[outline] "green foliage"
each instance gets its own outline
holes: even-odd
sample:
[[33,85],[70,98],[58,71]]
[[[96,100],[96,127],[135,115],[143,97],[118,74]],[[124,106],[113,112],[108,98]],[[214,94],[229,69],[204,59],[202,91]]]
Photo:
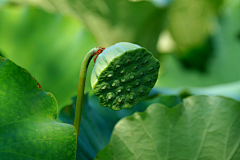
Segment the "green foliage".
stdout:
[[170,109],[161,104],[152,104],[144,113],[136,113],[129,117],[120,120],[116,125],[109,144],[101,151],[97,155],[96,160],[104,159],[105,160],[115,159],[122,160],[130,160],[135,159],[139,160],[174,159],[194,160],[201,159],[208,159],[227,160],[225,159],[238,160],[240,157],[240,149],[239,145],[240,141],[240,118],[240,103],[234,100],[222,97],[193,96],[186,99],[180,104]]
[[158,77],[159,70],[160,66],[159,61],[153,57],[152,53],[146,49],[131,43],[121,42],[105,49],[99,56],[93,69],[91,79],[91,83],[93,88],[94,94],[98,96],[101,106],[108,107],[114,110],[120,110],[124,108],[130,108],[134,106],[148,95],[155,84]]
[[44,92],[38,82],[24,69],[18,66],[11,61],[0,57],[0,116],[0,154],[1,160],[25,160],[42,159],[46,160],[55,159],[67,160],[65,159],[73,160],[75,159],[76,141],[76,135],[74,127],[71,125],[59,123],[55,120],[57,116],[57,104],[56,100],[52,94],[48,92]]
[[[149,96],[145,101],[142,101],[132,108],[128,109],[124,109],[120,111],[114,111],[109,108],[102,107],[99,102],[98,98],[95,95],[91,96],[85,95],[84,100],[83,113],[81,122],[78,142],[77,149],[77,160],[90,160],[95,158],[98,152],[104,148],[109,142],[110,137],[115,124],[122,118],[128,116],[132,115],[135,111],[142,112],[151,104],[154,103],[161,103],[167,106],[171,107],[176,105],[181,102],[179,98],[175,96],[163,95],[157,95],[153,94],[150,98]],[[66,123],[73,124],[75,112],[74,111],[76,107],[76,98],[74,96],[72,105],[67,106],[60,111],[59,118],[62,121]]]
[[[23,1],[28,4],[40,6],[46,10],[57,11],[62,13],[69,14],[77,16],[81,18],[93,35],[98,45],[102,47],[108,47],[116,43],[121,42],[131,42],[145,47],[151,51],[156,58],[158,57],[156,49],[156,46],[159,34],[162,30],[164,28],[167,10],[167,8],[156,8],[152,3],[145,1],[136,2],[132,2],[128,0],[115,1],[109,0],[94,1],[84,0],[61,0],[61,2],[58,0],[49,0],[51,3],[45,3],[45,1],[40,0],[36,1],[28,0]],[[16,2],[21,4],[24,2],[21,0],[12,0],[12,2]]]
[[[82,61],[85,55],[95,44],[90,34],[77,19],[65,16],[61,16],[60,14],[53,14],[47,13],[42,10],[36,8],[20,6],[7,6],[0,11],[0,49],[3,53],[5,57],[12,60],[29,71],[39,82],[44,89],[53,93],[57,100],[60,108],[70,102],[70,97],[75,95],[77,91],[79,73]],[[90,80],[90,73],[87,78],[86,91],[91,91]],[[90,63],[89,70],[93,69],[93,63]]]
[[[69,97],[76,95],[78,76],[83,57],[96,44],[100,47],[107,47],[121,41],[127,41],[146,47],[161,63],[160,76],[153,92],[178,94],[185,102],[176,106],[181,100],[177,97],[152,94],[133,108],[116,111],[101,107],[97,98],[93,96],[84,99],[83,115],[77,149],[77,159],[81,160],[98,159],[115,159],[120,160],[145,159],[149,160],[162,159],[218,159],[240,159],[239,112],[240,103],[227,98],[220,97],[192,96],[192,94],[223,95],[240,100],[240,74],[239,70],[240,48],[240,2],[235,0],[177,0],[173,1],[163,0],[165,5],[158,5],[156,1],[108,0],[47,0],[1,0],[0,5],[0,55],[11,59],[21,66],[29,70],[39,83],[34,80],[26,71],[7,60],[0,61],[0,65],[9,64],[13,68],[9,77],[0,66],[0,124],[0,149],[0,159],[74,159],[76,146],[73,127],[69,125],[55,122],[57,108],[56,101],[51,94],[43,91],[40,86],[54,94],[59,103],[60,107],[70,103]],[[74,116],[75,97],[72,104],[60,111],[59,119],[64,122],[72,124]],[[173,45],[168,45],[168,54],[161,54],[162,42],[169,41],[165,38],[161,39],[162,30],[169,34],[169,38]],[[88,73],[86,90],[91,95],[90,79]],[[144,112],[143,111],[152,103],[163,103],[152,105]],[[94,64],[92,62],[88,70],[92,70]],[[13,74],[13,69],[19,70]],[[124,116],[131,116],[121,120]],[[24,83],[24,87],[18,85]],[[143,112],[133,114],[137,111]],[[22,4],[32,5],[31,7]]]
[[[240,31],[240,25],[239,21],[240,17],[240,5],[239,1],[230,0],[222,8],[222,12],[219,12],[220,16],[215,18],[213,22],[215,30],[214,34],[212,36],[211,40],[213,44],[213,52],[211,57],[208,62],[206,73],[202,73],[192,70],[188,70],[182,67],[178,60],[171,55],[164,56],[161,62],[162,68],[163,69],[160,75],[158,82],[158,86],[165,87],[177,87],[181,86],[200,87],[212,85],[237,81],[240,79],[240,73],[237,68],[240,68],[239,58],[240,60],[240,42],[238,38]],[[201,58],[195,57],[196,61]]]

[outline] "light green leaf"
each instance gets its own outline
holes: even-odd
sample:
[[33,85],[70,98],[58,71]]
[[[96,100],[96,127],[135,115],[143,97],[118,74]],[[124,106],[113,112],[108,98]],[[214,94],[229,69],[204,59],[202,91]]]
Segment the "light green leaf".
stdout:
[[24,69],[18,66],[11,61],[0,57],[0,131],[0,154],[1,160],[34,160],[38,159],[51,160],[74,160],[76,151],[76,132],[73,126],[62,123],[58,123],[55,119],[57,116],[57,104],[56,100],[52,94],[48,92],[44,92],[36,80]]
[[109,145],[97,154],[96,160],[108,160],[112,159],[123,160],[152,160],[161,159],[174,160],[178,159],[191,160],[209,159],[214,160],[236,160],[240,159],[240,106],[240,102],[228,98],[220,97],[194,96],[185,99],[182,104],[180,104],[171,109],[161,104],[152,104],[144,113],[136,113],[132,116],[123,119],[117,123],[113,132]]
[[[41,0],[24,0],[25,3],[39,6],[45,9],[45,10],[56,11],[67,14],[75,15],[81,18],[93,35],[96,40],[97,44],[101,47],[108,47],[116,43],[121,42],[129,42],[137,44],[146,48],[153,53],[156,58],[158,57],[156,49],[156,45],[158,40],[159,34],[163,29],[166,18],[167,8],[157,8],[150,1],[131,2],[127,0],[116,1],[108,0],[95,0],[91,1],[87,0],[74,0],[70,1],[64,0],[47,0],[49,1]],[[16,2],[22,4],[23,2],[22,0],[13,0],[10,2]]]
[[[37,8],[22,6],[5,6],[0,12],[0,49],[5,57],[10,59],[30,71],[32,75],[36,78],[44,89],[50,91],[55,95],[60,107],[70,103],[70,97],[74,96],[77,92],[78,80],[80,68],[83,59],[88,51],[95,46],[95,42],[90,34],[84,27],[79,20],[73,17],[63,16],[57,13],[51,14]],[[87,78],[86,85],[86,91],[90,92],[92,90],[90,84],[90,76],[91,72],[90,73]],[[93,69],[93,61],[89,66],[89,70]]]

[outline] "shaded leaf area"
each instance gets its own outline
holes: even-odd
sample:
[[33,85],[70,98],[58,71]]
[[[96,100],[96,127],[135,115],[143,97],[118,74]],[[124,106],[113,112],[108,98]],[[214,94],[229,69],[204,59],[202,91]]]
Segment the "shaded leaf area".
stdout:
[[[239,81],[240,77],[240,72],[238,71],[240,67],[239,58],[240,60],[240,45],[239,41],[237,37],[240,31],[240,25],[239,21],[240,17],[240,5],[239,1],[230,1],[222,7],[222,11],[220,16],[215,22],[217,27],[219,28],[213,36],[212,39],[213,47],[213,51],[212,56],[209,60],[207,69],[207,73],[199,73],[192,70],[186,70],[173,55],[166,55],[162,57],[161,66],[163,66],[160,75],[157,86],[161,87],[165,86],[172,87],[186,86],[193,87],[200,87],[219,84],[224,83],[229,83],[235,81]],[[196,60],[200,59],[199,57],[195,57]]]
[[[24,2],[28,4],[40,6],[46,10],[57,11],[68,14],[72,14],[77,16],[81,18],[93,35],[96,40],[98,45],[102,47],[108,47],[116,43],[121,42],[130,42],[135,43],[146,48],[153,53],[156,58],[159,58],[156,50],[156,46],[158,39],[159,34],[164,27],[165,22],[166,18],[167,8],[162,7],[160,8],[155,7],[152,3],[148,1],[132,2],[128,0],[115,1],[109,0],[94,1],[84,0],[74,0],[70,1],[62,0],[59,3],[59,0],[51,0],[47,2],[38,0],[37,1],[25,0]],[[24,3],[20,0],[12,0],[11,2]]]
[[75,159],[76,147],[76,135],[74,127],[68,124],[59,123],[55,120],[57,116],[57,101],[51,93],[43,91],[36,80],[24,69],[18,66],[10,60],[0,57],[0,131],[0,154],[1,160],[33,160],[38,159],[51,160],[56,159],[67,160],[65,159],[73,160]]
[[[69,99],[77,93],[78,80],[81,63],[85,55],[91,48],[95,47],[95,43],[91,35],[84,27],[79,20],[72,17],[62,16],[59,13],[51,14],[37,8],[15,5],[17,6],[9,5],[11,6],[6,6],[0,10],[0,50],[3,52],[5,57],[11,59],[18,64],[31,72],[33,76],[37,79],[43,88],[53,93],[56,97],[60,108],[71,102]],[[86,86],[86,90],[90,92],[91,91],[90,80],[90,73],[87,78]],[[91,70],[94,64],[90,63],[89,68]]]
[[212,38],[208,38],[205,43],[196,47],[190,48],[186,51],[182,52],[180,50],[180,56],[178,53],[178,57],[183,66],[188,69],[195,70],[201,72],[207,72],[207,69],[209,65],[209,61],[213,56],[213,51],[214,51],[213,47],[213,43]]
[[132,116],[120,120],[116,125],[112,134],[110,142],[103,150],[99,152],[96,159],[110,160],[114,159],[121,160],[147,160],[154,160],[159,159],[174,160],[178,159],[191,160],[209,159],[226,160],[226,159],[237,160],[240,158],[240,134],[239,136],[240,128],[240,103],[231,99],[223,97],[192,96],[192,97],[187,98],[180,104],[170,109],[162,104],[152,104],[144,113],[136,113]]
[[[154,94],[154,93],[149,96],[146,100],[139,103],[131,109],[124,109],[120,111],[114,111],[109,108],[103,107],[99,104],[98,98],[95,96],[91,96],[85,95],[84,99],[84,103],[81,122],[78,142],[77,153],[77,160],[89,160],[94,159],[97,153],[101,150],[108,144],[114,125],[122,118],[126,116],[132,115],[135,111],[141,112],[145,110],[147,106],[153,103],[161,103],[165,104],[170,107],[172,107],[181,102],[181,101],[177,96],[163,95]],[[62,122],[73,124],[74,118],[74,112],[76,97],[73,100],[73,105],[70,105],[62,109],[60,113],[59,118]]]

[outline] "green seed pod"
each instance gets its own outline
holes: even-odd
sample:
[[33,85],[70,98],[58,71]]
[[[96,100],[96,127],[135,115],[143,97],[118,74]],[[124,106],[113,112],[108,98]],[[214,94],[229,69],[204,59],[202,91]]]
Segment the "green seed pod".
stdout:
[[134,106],[139,102],[145,98],[146,98],[157,81],[160,64],[158,60],[154,58],[152,54],[146,49],[135,44],[125,42],[121,42],[109,47],[105,49],[98,57],[92,72],[91,79],[91,85],[93,89],[94,94],[99,97],[100,104],[105,107],[109,107],[114,110],[120,110],[124,108],[130,108]]

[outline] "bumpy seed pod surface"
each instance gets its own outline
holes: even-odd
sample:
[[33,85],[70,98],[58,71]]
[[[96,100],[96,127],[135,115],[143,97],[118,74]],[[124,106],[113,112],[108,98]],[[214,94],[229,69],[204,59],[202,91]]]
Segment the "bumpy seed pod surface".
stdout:
[[93,89],[94,94],[99,97],[100,104],[105,107],[108,107],[114,110],[120,110],[124,108],[130,108],[132,107],[145,98],[146,98],[157,81],[160,64],[158,60],[154,58],[152,54],[146,49],[135,44],[125,42],[121,42],[109,47],[105,49],[98,57],[92,72],[91,79],[91,85]]

